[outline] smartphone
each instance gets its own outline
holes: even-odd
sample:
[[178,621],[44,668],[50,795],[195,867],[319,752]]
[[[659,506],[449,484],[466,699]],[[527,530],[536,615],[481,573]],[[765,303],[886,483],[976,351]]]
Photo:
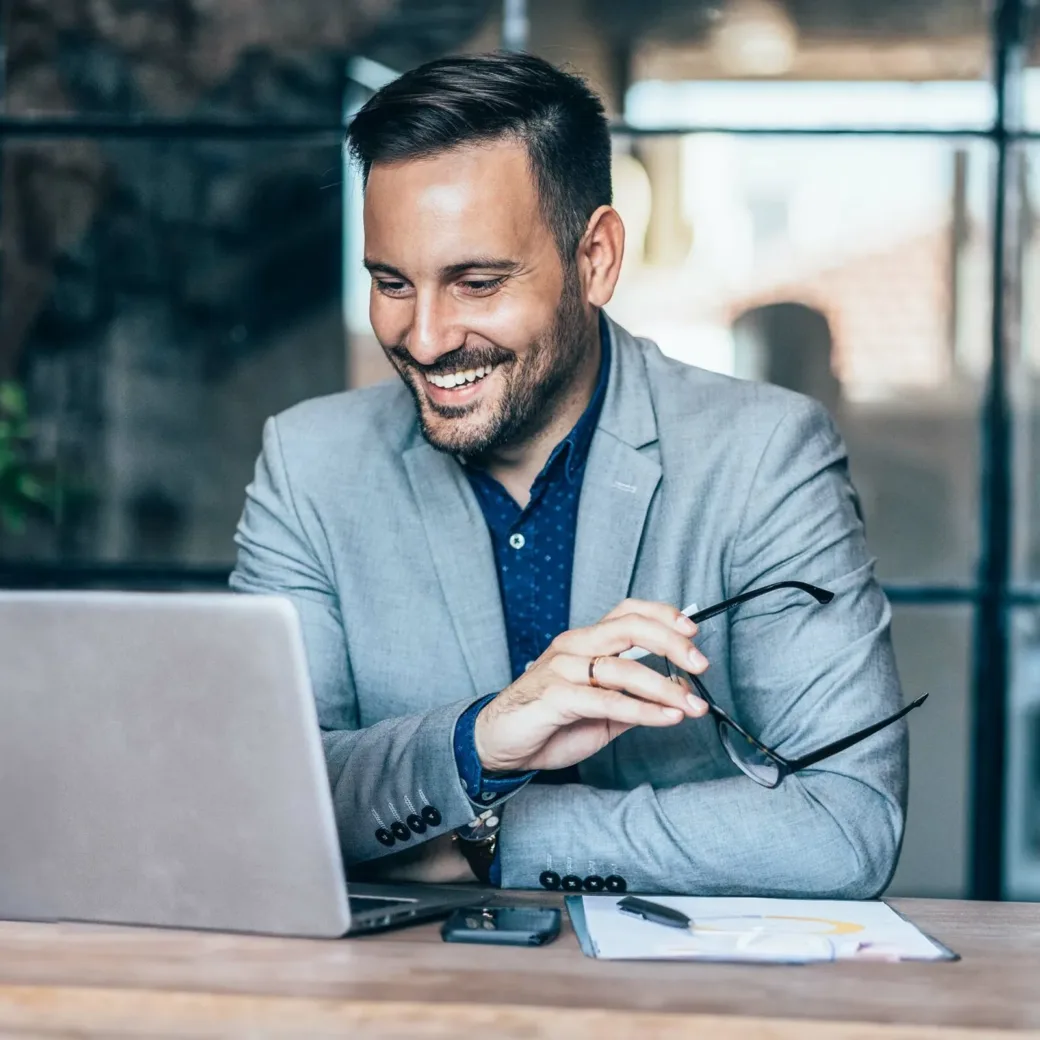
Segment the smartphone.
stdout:
[[456,910],[442,926],[441,933],[444,942],[495,944],[521,946],[542,946],[554,940],[560,932],[561,913],[559,909],[543,907],[472,907]]

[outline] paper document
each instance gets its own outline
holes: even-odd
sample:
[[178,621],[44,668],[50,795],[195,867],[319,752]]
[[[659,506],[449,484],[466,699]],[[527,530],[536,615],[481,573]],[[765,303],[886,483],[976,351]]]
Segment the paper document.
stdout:
[[794,900],[755,898],[647,896],[652,901],[681,911],[691,919],[690,929],[670,927],[625,915],[616,908],[619,898],[612,896],[586,896],[567,899],[574,926],[586,952],[601,959],[690,959],[782,963],[846,960],[946,960],[955,957],[884,903],[817,900]]

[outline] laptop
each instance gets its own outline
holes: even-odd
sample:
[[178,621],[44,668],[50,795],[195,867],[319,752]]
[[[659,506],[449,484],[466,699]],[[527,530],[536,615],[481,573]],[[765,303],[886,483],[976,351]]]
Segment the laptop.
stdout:
[[327,938],[358,934],[445,915],[457,907],[483,902],[479,894],[459,888],[406,885],[347,885],[299,621],[292,604],[278,597],[219,594],[0,592],[0,919],[97,922]]

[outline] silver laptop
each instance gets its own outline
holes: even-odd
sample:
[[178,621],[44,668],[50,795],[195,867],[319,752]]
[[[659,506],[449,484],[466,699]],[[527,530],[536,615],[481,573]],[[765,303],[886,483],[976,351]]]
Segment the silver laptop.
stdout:
[[422,886],[352,886],[348,894],[298,618],[292,605],[280,598],[217,594],[47,593],[0,593],[0,918],[105,922],[318,937],[360,933],[445,914],[455,907],[482,901],[470,891]]

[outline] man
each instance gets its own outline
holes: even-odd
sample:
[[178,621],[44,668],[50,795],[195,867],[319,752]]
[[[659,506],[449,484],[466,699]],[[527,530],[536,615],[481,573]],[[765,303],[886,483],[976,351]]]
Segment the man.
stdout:
[[[373,97],[352,122],[348,141],[365,179],[365,263],[372,277],[371,325],[401,380],[303,404],[270,421],[239,530],[234,589],[289,596],[302,620],[345,860],[372,877],[489,881],[511,887],[867,897],[885,888],[895,866],[904,825],[906,726],[897,724],[788,776],[767,753],[706,717],[706,699],[786,760],[814,751],[898,710],[901,696],[889,640],[890,610],[875,581],[842,444],[821,406],[775,387],[732,380],[674,362],[604,317],[622,262],[625,230],[611,203],[609,132],[601,104],[582,82],[531,56],[501,55],[440,60],[406,74]],[[808,582],[834,593],[828,606],[789,586],[721,613],[699,629],[679,612],[786,580]],[[619,656],[637,647],[654,657]]]

